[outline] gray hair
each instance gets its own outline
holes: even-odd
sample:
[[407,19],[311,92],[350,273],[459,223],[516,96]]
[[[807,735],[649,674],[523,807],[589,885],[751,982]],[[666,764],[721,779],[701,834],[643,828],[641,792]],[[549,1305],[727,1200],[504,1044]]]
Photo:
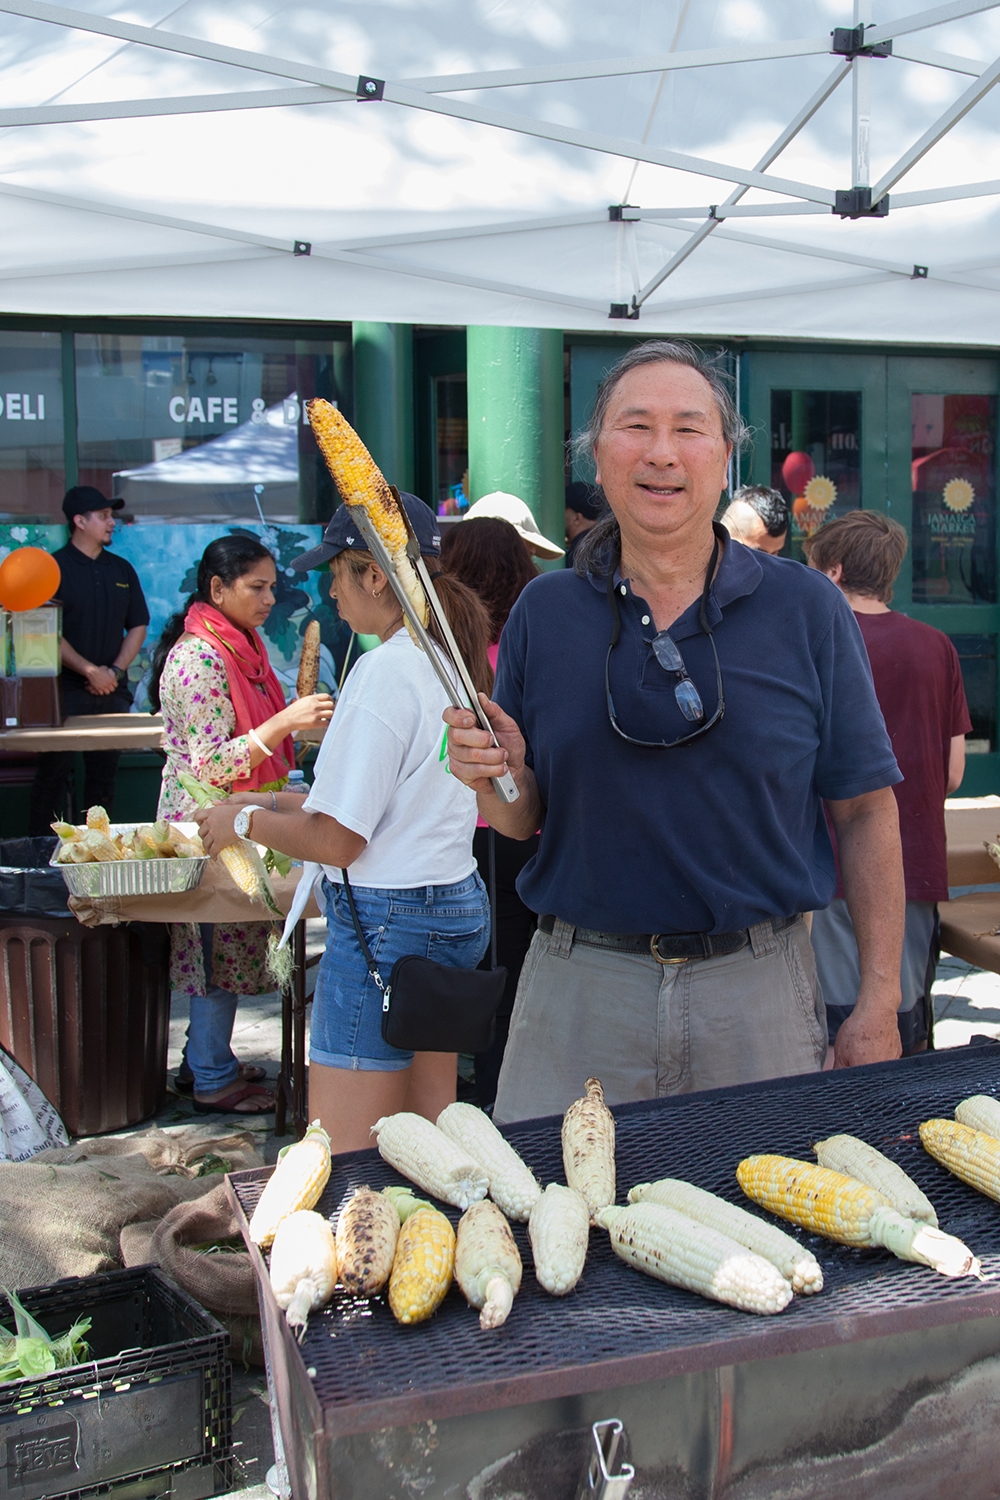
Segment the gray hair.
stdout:
[[[574,454],[579,458],[589,459],[596,456],[596,445],[600,437],[615,390],[626,374],[644,365],[668,363],[692,368],[705,379],[716,402],[724,440],[736,452],[744,448],[750,433],[738,410],[727,379],[716,360],[704,355],[691,344],[682,341],[650,340],[633,347],[607,372],[599,386],[588,424],[573,439]],[[613,567],[621,546],[620,528],[613,514],[605,515],[586,535],[574,553],[574,570],[583,577],[589,571],[604,572]]]

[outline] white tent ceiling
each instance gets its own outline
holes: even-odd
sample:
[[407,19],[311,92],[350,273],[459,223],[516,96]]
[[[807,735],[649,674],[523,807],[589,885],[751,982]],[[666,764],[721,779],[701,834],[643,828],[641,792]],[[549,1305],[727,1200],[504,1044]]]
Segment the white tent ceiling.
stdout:
[[[67,8],[33,0],[0,0],[0,310],[17,313],[487,323],[617,331],[874,339],[981,346],[1000,342],[1000,90],[1000,2],[959,0],[916,13],[913,1],[825,0],[338,0],[129,0]],[[843,219],[832,213],[836,192],[861,184],[890,205],[887,217]],[[866,48],[892,42],[890,56],[831,54],[831,29],[860,25]],[[641,308],[638,323],[609,320],[609,306]],[[376,79],[375,99],[358,100],[359,75]],[[613,222],[608,205],[632,204]]]

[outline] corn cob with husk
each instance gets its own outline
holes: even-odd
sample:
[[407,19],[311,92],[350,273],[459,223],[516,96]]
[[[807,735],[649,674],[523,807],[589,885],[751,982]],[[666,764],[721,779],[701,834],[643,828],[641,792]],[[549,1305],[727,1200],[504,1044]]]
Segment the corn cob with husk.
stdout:
[[583,1271],[589,1243],[590,1218],[586,1202],[578,1190],[553,1183],[548,1185],[532,1208],[528,1223],[528,1237],[531,1245],[536,1277],[543,1289],[555,1296],[565,1295],[575,1287]]
[[337,1224],[336,1243],[340,1279],[345,1290],[360,1296],[370,1296],[382,1290],[389,1278],[400,1228],[400,1216],[391,1199],[364,1186],[357,1189],[341,1211]]
[[597,1212],[602,1208],[614,1203],[616,1191],[615,1152],[615,1126],[613,1116],[604,1101],[603,1087],[595,1077],[586,1081],[586,1094],[567,1109],[562,1126],[562,1145],[564,1165],[568,1185],[577,1189],[587,1202],[591,1223],[596,1223]]
[[980,1094],[972,1096],[960,1102],[955,1109],[955,1119],[966,1126],[1000,1140],[1000,1101],[990,1096]]
[[409,1112],[400,1112],[378,1120],[372,1129],[381,1156],[410,1180],[430,1194],[463,1210],[486,1196],[489,1184],[487,1173],[433,1123],[422,1116]]
[[946,1276],[981,1275],[980,1262],[962,1242],[925,1223],[919,1223],[902,1216],[883,1193],[841,1173],[805,1162],[774,1155],[757,1155],[740,1162],[736,1176],[745,1194],[771,1212],[813,1232],[849,1246],[887,1249],[899,1258],[925,1265]]
[[[237,887],[252,900],[260,901],[278,918],[283,915],[277,903],[268,875],[256,846],[248,840],[242,839],[220,851],[219,859]],[[219,789],[201,782],[189,773],[181,770],[178,774],[178,782],[200,808],[210,807],[225,799],[226,794]]]
[[850,1135],[840,1134],[815,1143],[814,1148],[820,1165],[857,1180],[881,1192],[904,1218],[937,1226],[938,1220],[933,1206],[916,1184],[897,1164],[863,1141]]
[[508,1222],[495,1203],[485,1200],[474,1204],[463,1214],[458,1226],[454,1270],[455,1279],[470,1305],[480,1311],[480,1327],[484,1330],[498,1328],[506,1321],[521,1283],[522,1269],[521,1259]]
[[407,531],[400,509],[384,477],[360,438],[336,407],[320,397],[307,402],[309,421],[321,452],[340,494],[347,506],[362,506],[385,546],[400,582],[420,622],[426,627],[429,619],[429,607],[424,591],[407,554]]
[[277,1226],[270,1252],[269,1277],[278,1304],[285,1312],[286,1320],[302,1342],[310,1313],[324,1306],[331,1298],[337,1282],[338,1268],[334,1236],[328,1221],[321,1215],[309,1209],[301,1209],[284,1217]]
[[430,1204],[416,1198],[407,1190],[402,1189],[390,1200],[396,1203],[402,1220],[389,1282],[389,1305],[396,1319],[407,1326],[429,1319],[444,1299],[450,1286],[454,1267],[456,1235],[448,1219]]
[[313,1208],[318,1201],[329,1178],[331,1169],[330,1138],[317,1119],[308,1127],[302,1140],[281,1150],[273,1174],[267,1181],[249,1224],[250,1238],[263,1249],[270,1245],[282,1220],[294,1212]]
[[309,622],[303,635],[299,667],[297,676],[296,695],[300,699],[316,693],[318,685],[320,661],[320,638],[321,634],[319,621],[314,619]]
[[674,1179],[662,1179],[655,1182],[635,1186],[628,1193],[628,1203],[652,1202],[679,1212],[725,1236],[768,1260],[792,1286],[793,1291],[804,1294],[822,1291],[823,1281],[821,1268],[814,1255],[790,1235],[743,1209],[689,1183]]
[[1000,1139],[957,1121],[942,1119],[932,1119],[922,1123],[919,1128],[920,1139],[925,1149],[954,1175],[983,1194],[1000,1202]]
[[447,1106],[438,1117],[437,1126],[471,1157],[485,1172],[489,1180],[489,1195],[505,1215],[517,1221],[527,1221],[535,1203],[541,1195],[541,1187],[521,1158],[483,1111],[469,1104],[458,1102]]
[[619,1258],[661,1280],[746,1311],[764,1315],[778,1313],[793,1299],[792,1286],[770,1261],[715,1230],[675,1210],[653,1202],[640,1202],[626,1207],[608,1206],[598,1212],[597,1223],[609,1231],[612,1247]]

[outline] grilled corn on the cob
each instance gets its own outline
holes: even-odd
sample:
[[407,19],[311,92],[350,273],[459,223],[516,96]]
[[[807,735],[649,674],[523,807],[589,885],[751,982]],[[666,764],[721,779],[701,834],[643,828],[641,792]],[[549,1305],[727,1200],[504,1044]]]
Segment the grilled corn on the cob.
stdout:
[[770,1261],[724,1235],[678,1211],[653,1202],[641,1202],[625,1207],[609,1206],[599,1211],[596,1222],[609,1231],[612,1247],[619,1258],[661,1280],[749,1312],[760,1314],[778,1314],[793,1298],[792,1286]]
[[338,1265],[333,1232],[328,1222],[322,1215],[304,1208],[286,1216],[277,1226],[270,1252],[269,1277],[278,1304],[284,1311],[289,1326],[296,1331],[300,1343],[304,1336],[310,1312],[319,1309],[330,1300],[337,1282]]
[[447,1106],[438,1117],[436,1125],[472,1158],[485,1172],[489,1181],[489,1195],[505,1215],[517,1221],[527,1221],[532,1208],[541,1194],[541,1187],[522,1159],[483,1111],[467,1103],[457,1102]]
[[884,1247],[900,1258],[929,1266],[945,1276],[980,1275],[980,1263],[962,1242],[929,1225],[904,1218],[880,1191],[829,1169],[781,1156],[761,1155],[746,1158],[737,1169],[737,1178],[745,1194],[768,1210],[807,1229],[844,1244],[859,1247]]
[[506,1321],[521,1282],[522,1270],[521,1259],[508,1222],[495,1203],[485,1200],[474,1204],[463,1214],[458,1226],[454,1269],[455,1279],[472,1307],[480,1310],[480,1327],[485,1330],[499,1327]]
[[1000,1139],[1000,1101],[988,1095],[975,1095],[961,1101],[955,1110],[955,1119],[966,1126],[996,1138]]
[[266,1184],[250,1221],[249,1230],[251,1239],[263,1249],[272,1243],[279,1223],[290,1214],[300,1210],[314,1208],[331,1174],[331,1157],[329,1137],[318,1121],[313,1121],[300,1141],[284,1149],[280,1154],[273,1173]]
[[897,1164],[863,1141],[850,1135],[840,1134],[815,1143],[814,1149],[820,1165],[857,1180],[883,1193],[898,1212],[907,1218],[937,1226],[938,1220],[933,1206],[916,1184]]
[[340,1213],[336,1233],[336,1246],[340,1278],[345,1290],[360,1296],[370,1296],[382,1290],[389,1278],[400,1227],[400,1215],[389,1199],[365,1186],[359,1187]]
[[550,1294],[560,1296],[572,1290],[579,1280],[583,1270],[589,1243],[589,1211],[582,1195],[575,1189],[552,1183],[548,1185],[531,1210],[528,1225],[528,1236],[531,1245],[536,1277],[540,1285]]
[[410,1180],[435,1197],[463,1210],[486,1196],[489,1184],[487,1173],[434,1124],[422,1116],[408,1112],[400,1112],[377,1121],[373,1129],[381,1156]]
[[689,1183],[674,1179],[663,1179],[652,1183],[638,1185],[629,1191],[628,1202],[653,1202],[679,1212],[725,1236],[768,1260],[792,1286],[794,1292],[806,1294],[822,1291],[823,1281],[821,1268],[813,1254],[790,1235],[743,1209]]
[[957,1121],[942,1119],[932,1119],[922,1123],[919,1128],[920,1137],[925,1149],[954,1175],[987,1196],[1000,1202],[1000,1139]]
[[615,1154],[615,1121],[604,1101],[603,1088],[597,1078],[588,1078],[585,1095],[573,1103],[565,1113],[562,1128],[562,1150],[567,1183],[581,1193],[587,1203],[591,1221],[595,1223],[598,1210],[614,1203],[616,1191]]
[[320,625],[318,620],[313,619],[308,624],[302,638],[302,646],[297,677],[296,696],[301,699],[317,692],[320,662]]
[[429,1319],[447,1294],[454,1267],[456,1236],[448,1218],[428,1204],[408,1214],[400,1230],[389,1283],[389,1305],[399,1323],[410,1325]]

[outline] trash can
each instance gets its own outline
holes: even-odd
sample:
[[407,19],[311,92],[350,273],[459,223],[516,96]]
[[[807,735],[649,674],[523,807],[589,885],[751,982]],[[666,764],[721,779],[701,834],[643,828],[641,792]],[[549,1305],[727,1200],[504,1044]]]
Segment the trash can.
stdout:
[[71,1135],[97,1134],[129,1127],[155,1114],[164,1102],[170,1002],[168,928],[163,924],[137,923],[84,928],[69,910],[63,876],[46,865],[57,840],[49,837],[0,840],[0,1040],[57,1109]]

